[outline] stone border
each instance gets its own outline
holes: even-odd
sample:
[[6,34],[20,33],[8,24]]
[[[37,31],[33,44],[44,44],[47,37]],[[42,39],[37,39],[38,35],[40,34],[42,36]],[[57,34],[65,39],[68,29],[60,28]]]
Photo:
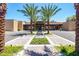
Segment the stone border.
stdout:
[[44,44],[42,45],[26,45],[29,46],[52,46],[49,44]]
[[27,41],[29,42],[24,45],[24,49],[26,49],[29,44],[30,44],[32,40],[35,36],[34,34],[29,41]]
[[45,36],[48,40],[51,45],[55,45],[46,35]]

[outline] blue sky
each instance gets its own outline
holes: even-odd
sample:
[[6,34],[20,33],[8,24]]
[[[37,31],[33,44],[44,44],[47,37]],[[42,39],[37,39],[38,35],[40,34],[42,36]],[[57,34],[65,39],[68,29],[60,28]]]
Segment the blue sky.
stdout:
[[[74,5],[71,3],[55,3],[57,4],[53,3],[63,10],[60,11],[55,15],[51,18],[51,22],[53,20],[58,22],[62,22],[67,20],[65,19],[69,16],[71,16],[75,14],[75,12]],[[12,19],[19,20],[28,21],[30,20],[21,13],[16,11],[19,9],[23,9],[23,5],[26,5],[22,3],[8,3],[7,6],[7,10],[6,19]],[[40,3],[34,5],[37,5],[40,10],[41,6],[48,5],[46,4],[41,4],[43,3],[39,4]]]

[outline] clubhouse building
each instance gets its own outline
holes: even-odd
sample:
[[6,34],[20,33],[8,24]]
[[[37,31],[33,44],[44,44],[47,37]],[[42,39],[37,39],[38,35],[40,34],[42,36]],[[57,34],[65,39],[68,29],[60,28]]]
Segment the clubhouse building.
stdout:
[[[13,18],[13,20],[7,19],[9,20],[5,20],[5,30],[8,31],[17,31],[30,30],[31,29],[31,25],[30,22],[19,21],[15,21]],[[68,22],[49,22],[49,30],[62,30],[71,31],[75,31],[75,21],[70,21]],[[42,21],[37,21],[36,23],[32,22],[32,30],[48,30],[48,25],[46,21],[45,25]]]
[[[45,25],[42,21],[37,21],[35,25],[33,21],[32,25],[32,29],[35,30],[35,29],[38,30],[47,30],[48,29],[48,25],[46,21]],[[49,30],[58,30],[62,28],[63,22],[50,22],[49,25]],[[30,30],[31,28],[30,29],[31,24],[29,23],[27,23],[23,25],[24,30]]]

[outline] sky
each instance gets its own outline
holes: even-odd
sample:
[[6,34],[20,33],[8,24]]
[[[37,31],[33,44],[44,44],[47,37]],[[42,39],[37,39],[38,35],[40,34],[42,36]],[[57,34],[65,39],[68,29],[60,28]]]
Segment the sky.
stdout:
[[[61,8],[61,9],[58,13],[53,16],[52,16],[50,20],[53,21],[53,20],[57,22],[63,22],[67,20],[67,17],[74,15],[75,15],[75,11],[74,6],[72,3],[53,3],[59,7],[57,8]],[[4,18],[9,19],[19,20],[22,21],[20,20],[25,21],[29,21],[29,18],[24,16],[23,14],[17,11],[18,10],[19,10],[23,9],[23,5],[26,5],[23,3],[8,3],[7,6],[7,10],[6,17]],[[38,6],[38,10],[39,9],[42,7],[40,6],[49,5],[44,3],[43,4],[41,3],[42,4],[38,3],[34,5]]]

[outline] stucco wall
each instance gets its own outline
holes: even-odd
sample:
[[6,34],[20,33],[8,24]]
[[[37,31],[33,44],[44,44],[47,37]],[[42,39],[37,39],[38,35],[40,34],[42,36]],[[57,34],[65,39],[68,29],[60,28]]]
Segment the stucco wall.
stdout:
[[18,31],[24,30],[23,29],[23,22],[22,21],[18,21]]
[[75,30],[75,25],[76,27],[75,22],[76,21],[71,21],[63,23],[62,29],[63,28],[64,30],[68,30],[73,31]]
[[18,31],[18,23],[19,22],[15,21],[14,20],[13,31]]
[[8,31],[14,31],[23,30],[23,22],[21,21],[9,20],[5,20],[5,30]]
[[5,20],[5,30],[8,31],[13,31],[13,20]]

